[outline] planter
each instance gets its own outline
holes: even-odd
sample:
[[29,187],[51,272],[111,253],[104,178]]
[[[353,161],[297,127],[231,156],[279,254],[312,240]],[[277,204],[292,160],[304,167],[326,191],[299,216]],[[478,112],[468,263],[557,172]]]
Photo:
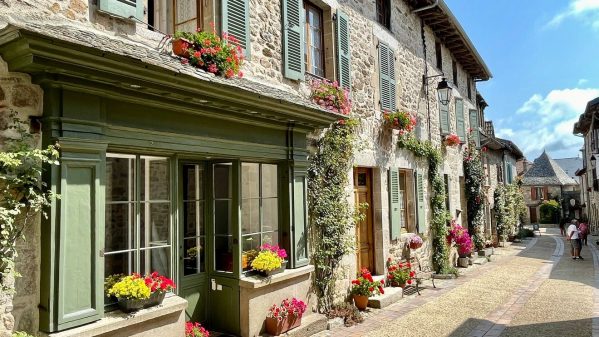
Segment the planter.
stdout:
[[282,272],[286,269],[286,261],[285,261],[280,268],[275,269],[270,271],[265,271],[257,270],[258,274],[264,277],[268,277]]
[[177,39],[172,40],[172,49],[174,54],[181,57],[188,58],[190,57],[188,49],[192,46],[191,42],[185,39],[181,38]]
[[290,314],[282,320],[279,320],[275,318],[269,317],[266,318],[266,332],[273,336],[277,336],[282,334],[301,325],[301,316],[297,316],[293,314]]
[[491,248],[487,248],[479,250],[478,253],[479,256],[488,256],[492,255],[493,251],[493,250],[492,246]]
[[121,311],[128,313],[140,310],[141,309],[150,307],[160,305],[164,299],[166,293],[162,292],[153,292],[148,299],[118,299],[118,305]]
[[355,295],[354,293],[353,298],[354,302],[356,307],[360,310],[362,311],[366,309],[368,304],[368,296],[360,295]]
[[417,249],[421,247],[423,243],[413,243],[411,241],[409,245],[410,249]]
[[391,282],[390,285],[392,287],[398,287],[405,288],[406,284],[406,283],[399,284],[398,282]]
[[457,261],[457,263],[458,267],[467,268],[469,264],[469,258],[465,257],[459,257]]

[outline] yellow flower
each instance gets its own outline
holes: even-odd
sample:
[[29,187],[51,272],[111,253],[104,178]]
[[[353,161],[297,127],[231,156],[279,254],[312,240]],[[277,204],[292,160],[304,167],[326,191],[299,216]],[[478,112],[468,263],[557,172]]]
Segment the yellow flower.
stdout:
[[150,297],[151,291],[149,287],[145,283],[144,279],[140,278],[136,278],[133,276],[126,276],[120,281],[116,283],[108,290],[108,294],[114,296],[118,298],[133,299],[146,299]]
[[282,265],[283,259],[279,257],[277,253],[269,250],[262,250],[252,262],[251,265],[253,269],[261,271],[271,271],[280,268]]

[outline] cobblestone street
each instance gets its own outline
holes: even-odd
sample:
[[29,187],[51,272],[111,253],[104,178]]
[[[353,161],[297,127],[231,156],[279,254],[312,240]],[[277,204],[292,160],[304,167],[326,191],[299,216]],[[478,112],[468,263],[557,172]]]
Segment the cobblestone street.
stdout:
[[569,243],[554,229],[542,229],[542,235],[516,245],[495,250],[498,254],[495,262],[465,270],[463,275],[456,280],[438,282],[437,289],[428,288],[419,296],[411,296],[384,309],[367,312],[364,323],[351,327],[342,327],[321,333],[317,336],[432,336],[470,337],[517,336],[599,336],[599,318],[595,318],[599,308],[599,294],[596,285],[599,268],[599,254],[596,248],[590,244],[582,250],[583,261],[570,259]]

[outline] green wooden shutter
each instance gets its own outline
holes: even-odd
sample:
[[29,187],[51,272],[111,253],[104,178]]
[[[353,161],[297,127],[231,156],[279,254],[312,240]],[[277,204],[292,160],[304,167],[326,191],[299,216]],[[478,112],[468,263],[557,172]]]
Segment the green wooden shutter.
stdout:
[[293,241],[294,248],[293,252],[294,258],[292,267],[295,268],[309,264],[308,251],[308,241],[307,237],[308,233],[307,207],[306,202],[306,175],[296,175],[293,180],[292,205],[293,214],[292,218],[293,224]]
[[379,43],[379,67],[380,89],[380,99],[381,109],[385,110],[394,111],[396,110],[396,85],[395,81],[394,56],[393,50],[387,45],[383,43]]
[[244,50],[246,57],[249,56],[249,6],[248,4],[249,0],[222,0],[222,32],[226,32],[239,40],[239,44]]
[[304,60],[304,28],[304,24],[305,18],[302,0],[282,0],[283,26],[283,47],[284,69],[284,77],[296,80],[300,80],[304,78],[305,67]]
[[127,18],[135,17],[136,18],[142,20],[144,19],[144,0],[98,0],[98,10],[115,15]]
[[349,20],[347,15],[341,11],[337,9],[336,32],[337,30],[337,45],[338,67],[338,81],[341,86],[349,90],[351,85],[350,72],[350,45]]
[[421,233],[426,234],[428,228],[426,220],[425,222],[425,217],[426,201],[424,195],[424,177],[422,173],[417,171],[416,174],[416,193],[417,205],[418,227],[418,232]]
[[480,148],[480,135],[479,130],[478,111],[475,109],[471,109],[469,112],[469,119],[470,127],[472,130],[472,136],[478,148],[479,146]]
[[439,110],[440,114],[439,118],[440,124],[440,131],[442,135],[447,134],[449,134],[450,130],[449,123],[449,103],[448,105],[444,105],[439,102]]
[[390,168],[389,171],[388,187],[389,193],[390,234],[390,239],[395,240],[399,238],[401,231],[401,204],[399,180],[399,170],[396,168]]
[[455,101],[455,105],[456,111],[455,109],[456,119],[456,130],[457,134],[460,138],[460,140],[465,141],[466,139],[465,129],[464,112],[464,107],[463,100],[461,99],[457,99],[457,97]]

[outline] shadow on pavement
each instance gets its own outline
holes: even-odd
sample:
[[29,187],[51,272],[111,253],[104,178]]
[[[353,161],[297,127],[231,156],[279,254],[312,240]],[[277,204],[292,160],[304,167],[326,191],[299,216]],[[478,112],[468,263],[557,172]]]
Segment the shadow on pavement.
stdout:
[[[504,337],[592,337],[592,318],[579,320],[568,320],[553,322],[548,322],[511,326],[506,327],[499,336]],[[479,326],[486,325],[488,329],[494,324],[488,320],[474,319],[470,319],[463,324],[447,336],[450,337],[458,337],[485,336],[481,334],[472,334],[472,330]],[[498,336],[493,329],[487,332],[487,336]]]

